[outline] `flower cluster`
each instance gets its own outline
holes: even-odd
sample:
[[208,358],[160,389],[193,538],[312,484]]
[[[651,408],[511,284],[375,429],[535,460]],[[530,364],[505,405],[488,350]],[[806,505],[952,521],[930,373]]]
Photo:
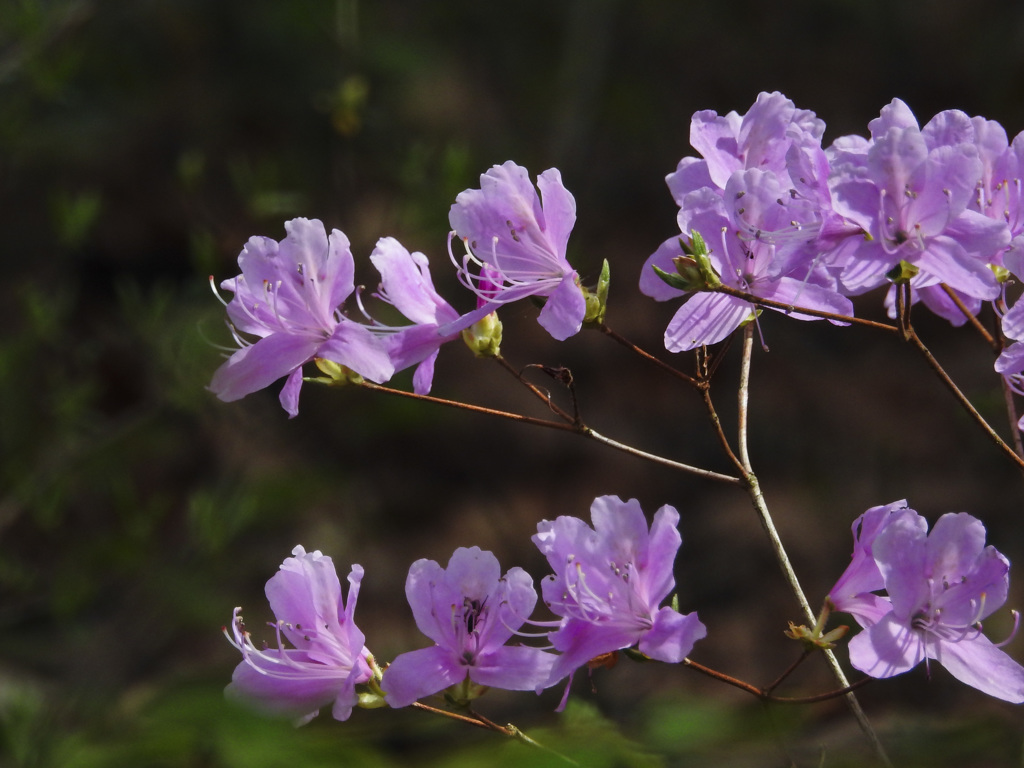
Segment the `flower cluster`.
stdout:
[[[687,261],[693,231],[700,233],[707,245],[706,257],[722,284],[744,294],[784,305],[838,315],[852,315],[850,297],[890,283],[887,305],[894,317],[893,282],[909,281],[913,298],[956,325],[987,302],[1001,299],[999,278],[1009,269],[1020,277],[1020,238],[1024,228],[1020,194],[1022,135],[1011,144],[1000,124],[951,109],[938,114],[922,127],[902,100],[893,100],[869,126],[870,137],[844,135],[825,148],[820,144],[825,124],[778,93],[761,94],[746,115],[697,112],[691,122],[691,143],[704,159],[684,158],[666,180],[679,209],[678,221],[682,234],[666,241],[648,259],[640,280],[640,291],[660,301],[689,295],[665,331],[665,345],[674,352],[720,341],[753,315],[755,306],[741,297],[722,292],[690,293],[714,287],[661,279],[653,266],[669,277]],[[782,310],[800,319],[816,319],[799,311]],[[1004,365],[1021,371],[1017,359]]]
[[[678,511],[667,505],[658,510],[649,526],[638,502],[605,495],[591,505],[592,526],[570,515],[539,523],[533,541],[554,570],[542,580],[543,599],[555,620],[531,620],[538,598],[532,577],[517,566],[502,574],[496,556],[477,547],[456,549],[445,568],[429,558],[416,561],[409,570],[405,592],[417,626],[434,645],[402,654],[381,670],[352,619],[363,569],[352,565],[348,601],[344,601],[331,558],[296,547],[265,589],[275,617],[276,648],[256,648],[236,607],[229,638],[242,655],[226,693],[269,713],[286,715],[303,724],[329,703],[335,719],[346,720],[355,705],[403,707],[442,691],[455,701],[469,702],[491,688],[539,692],[623,649],[665,663],[682,663],[707,630],[696,614],[661,605],[674,589],[673,565],[681,543]],[[985,545],[985,526],[967,513],[942,515],[929,533],[926,520],[902,500],[869,509],[853,523],[854,549],[850,564],[828,594],[829,607],[852,615],[865,630],[848,642],[851,664],[871,677],[885,678],[908,671],[923,661],[935,660],[961,681],[992,696],[1015,703],[1024,702],[1024,669],[982,634],[981,622],[1001,607],[1007,598],[1009,561],[993,547]],[[545,642],[508,644],[515,637]],[[522,632],[524,624],[542,631]],[[565,706],[569,685],[558,708]]]
[[[276,616],[277,649],[256,649],[236,608],[232,640],[243,656],[227,692],[270,712],[290,715],[304,722],[331,701],[336,719],[346,719],[357,701],[355,685],[367,684],[393,708],[448,689],[456,699],[469,700],[490,687],[538,692],[559,682],[595,657],[635,646],[651,659],[679,663],[706,632],[695,614],[683,615],[671,607],[658,607],[675,586],[672,569],[681,541],[676,510],[667,506],[658,511],[649,529],[638,502],[600,496],[592,505],[593,530],[580,519],[563,516],[554,522],[542,521],[534,540],[556,571],[543,582],[544,599],[558,620],[530,621],[538,598],[532,579],[522,568],[511,568],[503,577],[496,556],[477,547],[456,549],[446,568],[426,558],[411,565],[405,590],[417,626],[435,645],[399,655],[381,674],[352,619],[362,568],[353,565],[347,606],[342,603],[338,579],[330,558],[296,548],[267,585],[267,595]],[[524,635],[548,639],[546,647],[507,643],[526,622],[547,630]],[[285,649],[283,638],[296,647]]]
[[[677,205],[680,233],[662,243],[644,264],[639,289],[656,300],[684,299],[665,331],[665,348],[677,353],[724,340],[767,307],[802,320],[826,319],[839,326],[854,322],[852,297],[887,285],[885,303],[907,339],[916,339],[906,314],[917,301],[956,326],[972,320],[999,354],[994,367],[1013,390],[1024,395],[1024,300],[1011,301],[1007,287],[1024,277],[1024,132],[1011,141],[1000,124],[954,110],[938,113],[922,127],[905,103],[894,99],[868,126],[868,136],[844,136],[823,147],[824,122],[778,93],[762,93],[745,115],[699,111],[692,118],[690,141],[701,157],[684,158],[666,180]],[[679,612],[672,569],[681,544],[678,511],[663,505],[649,524],[638,501],[603,495],[591,505],[591,523],[569,515],[541,521],[532,540],[551,567],[539,593],[551,616],[533,618],[539,595],[530,574],[516,566],[503,573],[495,554],[474,547],[456,549],[445,566],[426,558],[412,564],[404,587],[417,627],[431,643],[378,666],[353,618],[363,568],[352,565],[347,601],[330,558],[298,546],[267,585],[276,644],[257,648],[236,609],[228,637],[242,655],[227,693],[303,723],[328,704],[337,719],[346,719],[354,706],[405,707],[436,693],[463,705],[491,688],[539,692],[568,679],[559,709],[565,705],[575,671],[624,655],[700,667],[686,656],[708,632],[696,614]],[[283,377],[280,404],[296,416],[304,366],[311,361],[333,381],[383,381],[408,368],[416,395],[430,392],[439,348],[461,336],[477,356],[497,356],[501,340],[500,307],[527,297],[543,303],[537,320],[555,340],[566,340],[586,326],[603,326],[608,285],[607,263],[592,293],[565,257],[577,209],[556,168],[531,180],[527,170],[509,161],[482,174],[479,187],[459,193],[449,213],[448,254],[474,306],[463,313],[436,291],[426,256],[384,236],[369,256],[381,279],[372,295],[381,311],[374,319],[355,286],[355,264],[346,235],[307,218],[287,221],[285,239],[251,238],[238,258],[241,274],[220,284],[234,295],[226,306],[236,346],[209,386],[224,401],[236,400]],[[869,509],[854,522],[852,561],[830,592],[814,630],[793,626],[789,634],[811,648],[830,649],[848,628],[824,629],[832,609],[851,614],[863,629],[848,644],[851,664],[869,677],[888,678],[934,660],[967,685],[1008,702],[1024,703],[1024,668],[983,635],[981,624],[1007,600],[1009,561],[986,542],[985,526],[967,513],[944,514],[932,527],[903,500]],[[716,475],[748,486],[758,507],[757,483],[718,430],[741,476]],[[787,674],[765,690],[703,667],[703,671],[766,699]],[[974,317],[989,303],[1002,334],[994,340]],[[580,420],[555,409],[574,429],[597,438]],[[361,318],[345,313],[350,299]],[[378,318],[402,316],[397,326]]]
[[935,660],[959,680],[997,698],[1016,703],[1024,702],[1024,668],[982,634],[981,621],[1001,607],[1007,598],[1009,561],[992,546],[985,546],[986,530],[980,521],[965,512],[942,515],[929,533],[927,521],[901,501],[867,510],[853,525],[855,543],[852,562],[828,595],[836,609],[852,614],[865,630],[848,642],[852,666],[873,677],[886,678],[908,671],[924,660]]
[[[509,161],[481,175],[481,188],[461,192],[451,210],[452,236],[460,237],[467,251],[458,269],[459,280],[478,298],[476,309],[461,314],[434,290],[426,255],[410,252],[392,237],[381,238],[369,259],[381,274],[377,297],[396,308],[410,324],[391,327],[364,314],[366,322],[352,319],[344,311],[344,304],[355,292],[355,265],[348,238],[337,229],[328,236],[321,221],[298,218],[285,223],[286,237],[279,242],[263,237],[252,237],[237,258],[241,274],[220,284],[235,295],[225,304],[237,348],[215,374],[209,388],[223,401],[234,401],[287,376],[279,401],[290,417],[297,415],[303,364],[322,360],[339,375],[355,374],[382,384],[396,372],[415,366],[413,390],[420,395],[430,391],[436,357],[442,345],[470,332],[504,304],[535,295],[546,300],[538,321],[559,341],[580,331],[586,312],[586,299],[577,274],[564,256],[575,219],[575,201],[563,184],[557,168],[542,172],[534,188],[525,169]],[[466,340],[476,352],[496,347],[473,338]]]

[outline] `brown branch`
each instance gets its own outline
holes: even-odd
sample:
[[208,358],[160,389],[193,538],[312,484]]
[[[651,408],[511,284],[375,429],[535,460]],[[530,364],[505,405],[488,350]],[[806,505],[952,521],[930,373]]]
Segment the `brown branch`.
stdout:
[[771,683],[763,688],[764,693],[769,694],[785,681],[785,679],[795,671],[799,665],[809,657],[812,651],[806,648],[797,659],[781,674]]
[[684,381],[692,386],[699,386],[699,382],[694,378],[680,371],[634,344],[613,330],[605,324],[601,324],[598,329],[606,335],[642,358],[650,362],[671,375]]
[[556,422],[515,413],[414,393],[382,386],[364,380],[357,385],[369,390],[449,407],[498,417],[521,423],[555,429],[580,435],[624,453],[707,479],[739,486],[743,481],[739,478],[667,459],[657,455],[646,452],[604,436],[582,423],[576,424]]
[[966,318],[971,326],[983,337],[985,341],[993,350],[997,354],[1001,351],[1002,345],[1001,341],[995,338],[984,326],[980,321],[966,306],[954,290],[947,285],[943,283],[939,285]]
[[743,478],[748,477],[748,471],[732,449],[727,437],[724,432],[721,422],[711,398],[708,382],[704,382],[704,386],[701,387],[701,391],[711,422],[721,444],[727,456],[737,469]]
[[763,701],[784,704],[802,704],[817,703],[844,696],[872,681],[874,678],[866,677],[850,685],[843,688],[816,695],[803,697],[780,697],[772,695],[769,688],[761,688],[726,674],[700,664],[688,658],[684,658],[682,664],[711,678],[740,689]]
[[952,380],[916,333],[912,327],[908,327],[908,338],[922,354],[928,364],[939,377],[943,383],[953,394],[967,412],[1006,455],[1011,458],[1019,468],[1024,469],[1024,459],[1019,455],[1000,437]]
[[363,380],[358,386],[374,391],[445,406],[477,413],[494,416],[522,423],[570,432],[581,432],[578,428],[570,423],[563,423],[470,404],[391,388]]
[[527,381],[520,371],[515,370],[507,359],[498,354],[494,356],[500,366],[508,372],[517,381],[525,387],[550,409],[552,413],[574,427],[582,426],[578,412],[574,419],[563,409],[558,407],[551,398],[551,393],[543,391],[540,387]]
[[494,731],[509,737],[516,735],[510,729],[500,726],[485,718],[480,717],[473,713],[474,716],[467,716],[427,705],[417,701],[410,705],[414,707],[435,714],[446,717],[484,729]]
[[891,332],[899,332],[899,328],[888,324],[852,316],[846,316],[782,303],[760,297],[723,285],[714,290],[717,292],[739,298],[759,306],[782,310],[789,313],[794,313],[812,316],[843,323],[861,325]]

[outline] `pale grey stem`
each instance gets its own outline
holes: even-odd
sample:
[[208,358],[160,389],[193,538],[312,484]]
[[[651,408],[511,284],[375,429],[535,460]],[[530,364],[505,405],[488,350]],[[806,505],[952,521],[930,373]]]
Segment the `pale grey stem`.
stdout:
[[738,393],[738,442],[739,458],[745,471],[753,473],[748,450],[748,415],[749,381],[753,344],[754,323],[750,322],[745,326]]
[[[748,421],[749,379],[753,345],[754,323],[745,325],[738,397],[738,447],[739,457],[745,472],[748,492],[786,580],[800,605],[810,626],[816,623],[817,617],[806,597],[776,528],[751,465],[748,448]],[[888,768],[892,768],[892,764],[874,729],[860,705],[855,693],[849,692],[843,697],[862,730],[867,737],[881,763]],[[849,687],[849,682],[834,653],[826,648],[824,653],[834,677],[841,688]]]
[[607,446],[634,456],[648,460],[667,467],[699,476],[703,478],[736,485],[743,485],[742,479],[674,461],[651,453],[645,452],[602,435],[591,428],[585,426],[581,433]]

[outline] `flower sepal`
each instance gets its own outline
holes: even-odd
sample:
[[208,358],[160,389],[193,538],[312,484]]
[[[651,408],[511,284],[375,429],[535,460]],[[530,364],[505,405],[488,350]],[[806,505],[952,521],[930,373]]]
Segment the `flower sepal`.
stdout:
[[357,707],[365,709],[374,709],[383,708],[389,706],[383,693],[371,689],[376,686],[370,686],[365,690],[359,690],[359,686],[357,686]]
[[791,639],[798,640],[805,646],[806,650],[811,651],[818,649],[823,650],[831,649],[849,632],[849,626],[841,625],[826,633],[822,634],[820,628],[810,629],[804,625],[797,626],[793,622],[789,622],[789,629],[784,634]]
[[466,708],[474,700],[481,697],[489,690],[489,686],[481,685],[473,682],[468,675],[459,683],[451,686],[444,691],[443,695],[446,702],[453,706],[461,708]]
[[920,272],[920,268],[904,260],[900,260],[891,270],[886,273],[885,277],[895,285],[899,285],[907,283]]
[[318,377],[308,377],[303,380],[330,386],[344,386],[348,384],[361,384],[364,380],[362,376],[345,366],[324,358],[317,357],[313,359],[316,366],[326,376]]
[[[632,661],[643,663],[653,661],[653,659],[635,648],[625,648],[620,652]],[[606,663],[601,666],[611,666]],[[590,661],[592,665],[594,660]]]
[[806,651],[810,652],[817,649],[826,650],[834,648],[837,642],[843,638],[849,631],[849,626],[841,625],[827,632],[824,629],[833,608],[832,601],[827,597],[824,605],[813,628],[809,628],[804,625],[796,625],[789,621],[789,629],[783,633],[791,639],[798,640],[804,645]]
[[357,701],[356,706],[365,709],[375,709],[387,707],[386,695],[379,685],[384,672],[377,664],[372,654],[366,653],[365,659],[371,672],[372,677],[365,683],[356,686]]
[[687,292],[693,292],[701,290],[703,283],[694,260],[688,257],[677,257],[673,259],[677,269],[677,274],[668,272],[653,264],[652,269],[661,280],[674,289]]
[[592,290],[582,287],[586,305],[586,309],[583,322],[584,326],[597,327],[602,326],[606,314],[608,293],[610,284],[610,270],[609,261],[604,259],[596,287]]

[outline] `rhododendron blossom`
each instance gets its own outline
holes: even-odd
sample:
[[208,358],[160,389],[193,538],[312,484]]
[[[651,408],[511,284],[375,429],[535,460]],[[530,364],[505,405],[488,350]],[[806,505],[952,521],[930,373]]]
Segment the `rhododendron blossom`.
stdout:
[[459,313],[436,292],[431,279],[428,260],[421,252],[410,252],[394,238],[386,237],[379,240],[370,258],[381,275],[380,298],[393,306],[414,324],[408,326],[388,327],[374,325],[375,329],[386,334],[388,354],[396,372],[416,365],[413,379],[414,391],[419,394],[427,394],[431,388],[435,361],[442,345],[458,337],[467,323],[459,323]]
[[874,593],[884,587],[884,579],[873,556],[873,544],[878,535],[892,519],[894,513],[908,507],[905,499],[885,505],[872,507],[856,519],[853,524],[854,546],[851,562],[829,593],[828,597],[836,609],[853,615],[862,626],[870,626],[892,609],[888,599]]
[[983,635],[980,622],[1001,607],[1007,598],[1009,562],[994,547],[985,545],[986,530],[980,521],[965,513],[944,514],[929,533],[927,521],[912,509],[896,512],[874,539],[871,551],[892,608],[849,642],[851,664],[872,677],[885,678],[908,671],[926,659],[935,660],[961,681],[999,699],[1017,703],[1024,702],[1024,668]]
[[[834,290],[834,281],[821,269],[809,264],[799,264],[795,272],[783,273],[780,268],[789,258],[790,248],[801,248],[808,241],[800,235],[799,221],[815,222],[815,213],[804,201],[791,199],[774,174],[757,170],[736,171],[729,179],[722,196],[707,188],[686,195],[679,216],[680,227],[685,232],[695,230],[703,235],[709,249],[708,257],[723,284],[764,299],[841,315],[852,314],[852,302]],[[678,352],[723,340],[755,313],[755,305],[740,297],[709,291],[690,295],[673,317],[665,332],[665,346],[669,351]],[[654,266],[667,273],[675,271],[673,259],[682,253],[677,237],[667,241],[646,261],[640,289],[660,301],[684,294],[654,277]],[[812,321],[818,317],[791,311],[790,317]],[[787,237],[788,232],[796,233],[798,237]]]
[[[566,259],[567,242],[576,220],[576,201],[562,183],[560,172],[553,168],[539,174],[536,190],[525,168],[509,161],[481,175],[481,189],[470,189],[459,194],[448,218],[455,234],[463,243],[467,251],[460,264],[460,280],[493,310],[501,305],[531,296],[546,298],[546,302],[538,318],[539,323],[557,340],[563,340],[579,332],[586,312],[586,304],[577,273]],[[482,308],[475,320],[487,313]]]
[[455,549],[446,569],[433,560],[420,559],[411,566],[406,583],[406,594],[419,630],[435,642],[434,646],[399,655],[384,672],[381,684],[390,706],[400,707],[468,680],[478,685],[514,690],[532,690],[546,685],[554,657],[539,648],[505,645],[533,611],[537,597],[532,578],[522,568],[512,568],[502,577],[497,559],[491,552],[472,547]]
[[[244,627],[239,607],[235,609],[232,625],[233,644],[242,652],[243,660],[236,668],[225,693],[269,713],[291,716],[303,723],[316,716],[321,708],[331,704],[334,719],[346,720],[357,702],[355,685],[369,680],[371,675],[364,635],[355,625],[353,617],[363,570],[360,565],[353,565],[348,578],[349,588],[347,603],[342,598],[340,583],[331,559],[318,551],[306,552],[302,546],[297,546],[266,585],[266,594],[277,621],[271,625],[276,633],[276,647],[258,648]],[[285,647],[286,639],[294,648]]]
[[[381,339],[365,326],[342,315],[341,306],[354,290],[354,264],[347,237],[336,229],[328,237],[321,221],[298,218],[285,223],[287,235],[280,243],[265,237],[251,237],[238,258],[241,275],[222,282],[221,287],[235,294],[226,307],[239,348],[215,373],[209,388],[223,401],[233,401],[266,387],[281,377],[288,376],[280,395],[281,404],[291,417],[297,416],[303,364],[322,357],[380,384],[389,379],[394,369]],[[241,333],[260,337],[256,342],[248,342]]]
[[555,683],[591,659],[613,651],[638,646],[640,652],[656,660],[677,664],[689,653],[695,642],[707,634],[696,613],[682,614],[669,607],[659,607],[674,588],[673,564],[681,542],[678,511],[667,505],[658,510],[649,529],[638,500],[623,501],[614,495],[596,498],[591,507],[592,527],[576,517],[560,516],[554,522],[542,521],[532,539],[555,571],[541,582],[545,604],[562,620],[550,637],[555,649],[561,652],[552,670],[550,683]]

